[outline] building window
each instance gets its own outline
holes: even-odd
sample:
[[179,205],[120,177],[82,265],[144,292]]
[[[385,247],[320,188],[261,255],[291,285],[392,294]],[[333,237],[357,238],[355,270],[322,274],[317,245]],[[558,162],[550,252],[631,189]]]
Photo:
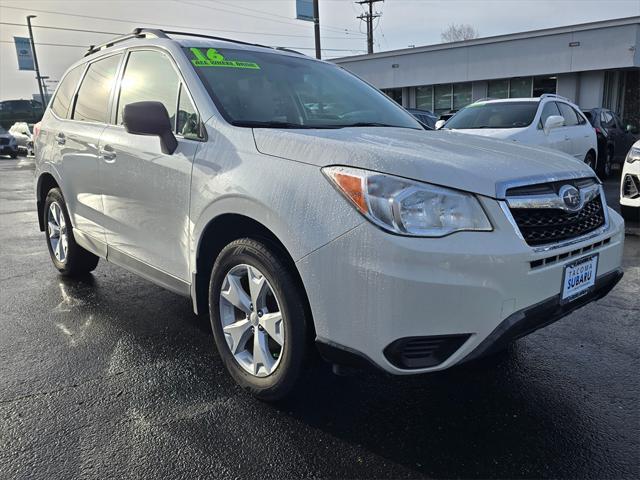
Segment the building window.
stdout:
[[391,88],[389,89],[382,89],[383,94],[384,93],[400,105],[402,105],[402,88]]
[[448,111],[452,108],[452,84],[445,84],[441,85],[434,85],[434,114],[439,115]]
[[433,110],[433,86],[421,86],[416,88],[416,108],[426,110]]
[[453,85],[453,109],[458,110],[464,107],[472,102],[472,83],[461,83]]
[[533,97],[539,97],[545,94],[555,94],[557,87],[557,76],[546,76],[542,77],[533,77]]
[[531,97],[532,93],[532,77],[521,77],[519,78],[514,78],[510,79],[509,98],[527,98]]
[[509,94],[509,79],[502,79],[500,80],[492,80],[488,82],[488,97],[497,99],[508,98]]

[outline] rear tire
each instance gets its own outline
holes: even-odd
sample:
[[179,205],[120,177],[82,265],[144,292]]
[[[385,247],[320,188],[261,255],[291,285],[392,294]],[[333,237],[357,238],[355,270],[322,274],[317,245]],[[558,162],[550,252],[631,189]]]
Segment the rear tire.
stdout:
[[48,192],[44,206],[45,234],[48,248],[53,264],[62,275],[72,277],[85,275],[94,270],[99,262],[99,257],[84,249],[76,243],[73,233],[73,229],[64,199],[61,192],[58,188],[53,188]]
[[603,160],[599,161],[597,166],[598,168],[597,172],[598,176],[602,181],[610,177],[612,172],[612,167],[613,153],[610,148],[607,148],[605,155]]
[[[212,328],[216,345],[222,360],[233,379],[243,388],[259,399],[267,401],[276,401],[286,396],[294,387],[298,380],[307,355],[307,332],[310,321],[305,308],[305,297],[293,274],[284,253],[270,243],[247,238],[233,241],[223,249],[216,260],[211,275],[209,290],[209,305]],[[279,318],[278,323],[268,324],[274,318]]]

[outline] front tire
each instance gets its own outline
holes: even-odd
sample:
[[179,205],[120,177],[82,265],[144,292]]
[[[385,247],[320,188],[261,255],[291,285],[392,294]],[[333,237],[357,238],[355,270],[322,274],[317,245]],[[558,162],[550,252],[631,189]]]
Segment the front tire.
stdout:
[[591,151],[589,151],[586,155],[584,161],[592,170],[596,171],[597,169],[597,164],[596,155]]
[[640,207],[633,207],[622,205],[620,205],[621,214],[626,222],[640,222]]
[[47,195],[44,207],[45,227],[45,234],[48,248],[53,264],[62,275],[71,277],[85,275],[95,269],[99,261],[99,257],[84,249],[76,243],[73,233],[73,229],[64,199],[58,187],[50,190]]
[[300,375],[307,352],[307,329],[310,321],[304,307],[305,298],[294,276],[283,252],[270,243],[244,238],[232,242],[223,249],[216,260],[211,275],[209,291],[210,316],[215,342],[222,360],[234,380],[243,388],[261,400],[273,401],[283,398],[293,389]]

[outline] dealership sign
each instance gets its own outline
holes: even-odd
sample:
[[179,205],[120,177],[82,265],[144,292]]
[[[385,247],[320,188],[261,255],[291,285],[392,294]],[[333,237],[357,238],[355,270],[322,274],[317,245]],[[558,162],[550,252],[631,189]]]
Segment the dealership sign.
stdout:
[[34,65],[33,54],[31,46],[30,39],[23,37],[14,37],[15,44],[17,55],[18,62],[18,66],[19,70],[35,70]]
[[296,0],[296,18],[300,20],[314,21],[313,6],[313,0]]

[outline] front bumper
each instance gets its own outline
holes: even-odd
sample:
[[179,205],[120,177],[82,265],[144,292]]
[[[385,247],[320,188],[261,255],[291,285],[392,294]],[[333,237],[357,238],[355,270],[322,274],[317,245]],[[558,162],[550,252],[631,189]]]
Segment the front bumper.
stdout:
[[[489,351],[487,345],[528,333],[532,328],[511,331],[509,336],[494,334],[501,325],[515,324],[518,317],[534,318],[525,311],[559,298],[564,266],[586,254],[599,253],[597,270],[598,292],[607,292],[600,282],[619,274],[624,238],[622,219],[610,209],[608,230],[597,237],[551,251],[536,252],[518,237],[496,201],[482,198],[482,202],[495,228],[493,232],[461,232],[442,238],[414,238],[391,235],[366,222],[297,262],[309,299],[321,352],[325,357],[334,358],[337,351],[347,364],[349,359],[365,360],[392,374],[413,374],[444,369]],[[438,361],[421,368],[411,368],[392,355],[394,342],[423,337],[434,337],[410,348],[433,348]],[[534,329],[556,320],[597,297],[592,293],[558,309],[550,303],[535,316]],[[553,256],[553,261],[538,263]]]
[[6,145],[2,145],[1,147],[0,145],[0,155],[10,155],[17,154],[18,150],[17,146]]

